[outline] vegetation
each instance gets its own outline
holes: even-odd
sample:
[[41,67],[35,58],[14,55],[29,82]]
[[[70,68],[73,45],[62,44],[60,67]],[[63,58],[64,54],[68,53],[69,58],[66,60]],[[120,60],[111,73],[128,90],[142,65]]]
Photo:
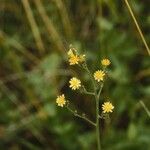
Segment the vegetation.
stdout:
[[150,104],[149,100],[150,94],[150,67],[149,51],[150,39],[150,29],[149,2],[145,2],[137,0],[128,1],[126,0],[99,0],[95,1],[91,0],[84,1],[78,0],[14,0],[1,0],[0,5],[0,93],[0,149],[16,150],[25,149],[38,150],[42,149],[53,150],[97,150],[95,129],[88,123],[68,112],[68,110],[63,108],[59,108],[56,103],[56,96],[64,93],[69,100],[72,107],[77,109],[79,113],[85,112],[91,120],[95,120],[95,103],[89,95],[78,94],[68,88],[70,77],[78,77],[88,89],[91,89],[91,83],[86,72],[76,66],[69,66],[68,59],[66,56],[71,43],[81,54],[85,54],[88,66],[93,74],[100,66],[100,61],[105,58],[109,58],[111,62],[107,78],[101,94],[100,103],[101,107],[105,98],[111,99],[114,109],[110,115],[110,120],[100,119],[100,131],[102,150],[149,150],[150,144]]

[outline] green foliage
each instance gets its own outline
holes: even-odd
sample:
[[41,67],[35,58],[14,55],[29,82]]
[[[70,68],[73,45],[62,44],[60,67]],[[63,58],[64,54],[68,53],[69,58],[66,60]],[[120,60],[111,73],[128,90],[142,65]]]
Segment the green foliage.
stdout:
[[[96,149],[96,139],[94,129],[85,122],[76,118],[65,109],[58,108],[55,104],[56,95],[62,93],[67,93],[67,97],[73,105],[77,106],[80,112],[86,112],[94,121],[94,101],[89,97],[73,93],[68,87],[69,76],[76,75],[73,69],[76,69],[80,78],[90,87],[90,83],[87,83],[87,74],[75,67],[70,69],[66,60],[66,53],[70,44],[86,54],[89,66],[93,71],[99,68],[101,58],[107,57],[111,60],[111,64],[109,74],[101,99],[110,98],[115,108],[114,113],[112,113],[111,120],[109,124],[101,120],[102,127],[101,130],[102,147],[107,150],[149,150],[150,144],[150,119],[138,101],[142,100],[149,109],[150,105],[149,99],[150,95],[150,77],[150,61],[146,49],[145,49],[130,15],[123,1],[117,0],[103,0],[103,2],[90,0],[86,1],[50,0],[41,1],[46,12],[44,16],[38,11],[37,6],[34,1],[28,0],[36,23],[44,46],[44,52],[39,48],[24,7],[22,1],[0,0],[0,7],[0,81],[0,149],[8,149],[12,150],[25,149],[38,150],[42,149],[59,150],[77,150],[75,149],[87,150]],[[145,36],[147,43],[150,43],[150,32],[149,28],[150,24],[149,7],[148,2],[134,1],[130,1],[131,5],[137,17]],[[103,9],[102,18],[100,14],[100,4]],[[44,17],[49,17],[46,21]]]

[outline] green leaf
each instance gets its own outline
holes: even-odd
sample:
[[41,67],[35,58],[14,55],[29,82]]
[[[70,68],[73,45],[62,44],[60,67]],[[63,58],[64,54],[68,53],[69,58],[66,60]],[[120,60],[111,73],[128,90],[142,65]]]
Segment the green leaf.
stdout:
[[127,136],[128,134],[128,139],[131,140],[135,139],[137,135],[137,129],[134,123],[130,123],[129,128],[128,126]]

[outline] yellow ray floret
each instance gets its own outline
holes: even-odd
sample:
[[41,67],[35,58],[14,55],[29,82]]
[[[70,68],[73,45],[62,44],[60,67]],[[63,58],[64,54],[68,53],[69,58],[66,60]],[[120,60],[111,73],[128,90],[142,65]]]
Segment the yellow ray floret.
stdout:
[[62,107],[66,104],[65,95],[63,94],[59,96],[57,96],[56,102],[58,106]]
[[101,70],[99,70],[95,72],[94,75],[95,80],[99,81],[97,82],[103,81],[105,74],[105,72]]
[[78,79],[74,77],[72,78],[71,78],[69,82],[70,84],[70,86],[69,86],[72,90],[76,90],[80,88],[81,86],[81,81]]
[[103,113],[108,113],[113,112],[114,107],[111,102],[105,102],[103,105],[102,103],[102,107]]
[[102,65],[105,66],[109,66],[111,62],[110,61],[109,59],[102,59],[101,62]]

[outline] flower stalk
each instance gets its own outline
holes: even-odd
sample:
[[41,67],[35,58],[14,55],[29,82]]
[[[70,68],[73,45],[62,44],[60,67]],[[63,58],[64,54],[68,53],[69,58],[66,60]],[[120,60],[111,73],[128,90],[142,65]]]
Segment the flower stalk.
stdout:
[[94,93],[96,104],[96,124],[95,122],[96,126],[96,133],[97,145],[97,149],[100,150],[101,150],[101,146],[100,131],[100,123],[99,112],[99,108],[100,96],[103,86],[103,82],[102,82],[99,90],[98,91],[97,93],[97,87],[94,80],[92,75],[90,71],[87,66],[87,64],[85,68],[91,78],[91,80],[93,84]]
[[78,90],[82,93],[93,96],[95,99],[95,114],[96,114],[95,118],[95,122],[91,121],[84,113],[82,114],[78,113],[77,111],[70,108],[69,103],[70,102],[65,99],[65,95],[63,94],[57,97],[56,101],[57,105],[62,107],[64,106],[75,116],[84,120],[90,124],[95,127],[97,143],[97,150],[102,150],[101,146],[100,129],[100,119],[106,119],[106,118],[108,114],[109,113],[113,112],[114,106],[109,101],[105,102],[104,103],[102,106],[102,112],[100,115],[100,96],[103,88],[104,82],[105,77],[107,73],[106,68],[106,67],[110,65],[110,63],[111,63],[109,59],[105,59],[101,60],[102,70],[98,70],[94,72],[96,73],[91,73],[91,72],[88,67],[85,58],[86,57],[83,53],[82,55],[78,54],[77,50],[73,48],[72,48],[68,51],[69,63],[71,65],[78,65],[78,66],[86,71],[90,78],[91,83],[92,87],[92,91],[88,91],[84,85],[82,84],[81,80],[75,77],[72,77],[69,82],[70,85],[68,86],[74,91],[78,91]]
[[103,83],[102,82],[99,90],[98,93],[95,91],[95,95],[96,105],[96,132],[97,144],[98,150],[101,150],[101,146],[100,133],[100,122],[99,113],[99,109],[100,95],[103,87]]
[[78,114],[76,110],[72,110],[68,105],[66,107],[70,112],[74,114],[74,116],[81,118],[89,123],[93,126],[96,126],[96,124],[85,116],[85,114],[79,115],[81,114]]
[[97,95],[95,96],[96,102],[96,132],[97,144],[98,150],[101,150],[101,144],[100,137],[100,133],[99,120],[100,120],[99,117],[99,100]]

